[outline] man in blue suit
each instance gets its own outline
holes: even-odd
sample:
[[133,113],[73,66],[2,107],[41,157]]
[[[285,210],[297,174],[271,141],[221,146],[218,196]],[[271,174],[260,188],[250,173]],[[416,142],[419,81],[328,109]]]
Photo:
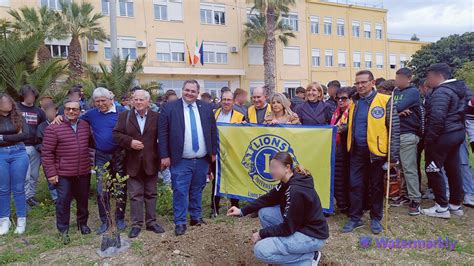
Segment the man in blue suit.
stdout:
[[206,184],[206,179],[210,163],[215,161],[217,150],[217,131],[216,122],[211,105],[197,99],[200,88],[199,83],[195,80],[186,80],[182,88],[183,98],[163,106],[160,117],[159,126],[159,135],[161,162],[161,168],[170,167],[172,178],[174,221],[176,236],[183,235],[186,231],[186,220],[187,210],[189,210],[191,226],[200,226],[205,223],[202,218],[202,192]]

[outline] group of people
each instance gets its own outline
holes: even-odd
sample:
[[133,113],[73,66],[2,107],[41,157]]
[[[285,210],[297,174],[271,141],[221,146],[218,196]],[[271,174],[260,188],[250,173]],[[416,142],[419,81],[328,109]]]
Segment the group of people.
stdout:
[[[378,82],[369,70],[356,72],[354,87],[342,87],[338,81],[332,81],[325,86],[317,82],[296,89],[296,94],[291,100],[283,93],[269,94],[266,85],[251,90],[251,105],[247,106],[247,90],[222,88],[219,103],[200,95],[200,84],[195,80],[186,80],[182,86],[182,99],[172,90],[167,91],[159,104],[152,103],[150,93],[137,87],[118,103],[109,89],[98,87],[92,94],[92,108],[87,102],[80,86],[72,87],[60,109],[48,97],[40,98],[40,107],[35,106],[38,94],[35,88],[26,84],[20,91],[21,101],[17,103],[7,94],[0,94],[0,236],[10,230],[10,195],[13,194],[17,220],[15,233],[22,234],[26,227],[27,205],[33,207],[38,204],[35,194],[41,163],[56,207],[56,226],[65,243],[69,242],[70,207],[73,197],[77,203],[77,228],[83,234],[92,233],[88,225],[88,197],[93,166],[97,173],[97,202],[101,224],[97,230],[98,235],[107,232],[112,220],[106,215],[115,207],[115,224],[120,231],[126,229],[125,210],[129,202],[131,224],[128,236],[133,239],[139,235],[143,226],[148,230],[159,234],[165,231],[156,218],[157,186],[158,173],[171,185],[173,193],[173,210],[176,236],[185,234],[188,226],[203,226],[202,195],[207,181],[214,176],[218,141],[217,123],[251,123],[271,126],[277,124],[332,125],[337,129],[334,192],[338,211],[349,217],[341,232],[348,233],[364,225],[362,219],[365,210],[370,210],[370,228],[375,235],[383,231],[384,176],[388,168],[398,168],[402,170],[401,195],[391,199],[391,206],[408,205],[408,214],[447,218],[451,215],[463,215],[463,205],[474,207],[474,184],[465,135],[474,136],[474,98],[464,82],[452,78],[452,70],[447,64],[439,63],[428,67],[426,80],[414,84],[411,69],[399,68],[393,81]],[[272,177],[281,183],[264,196],[240,209],[239,200],[231,199],[231,207],[226,214],[230,216],[258,215],[263,228],[252,236],[256,257],[267,263],[305,263],[320,259],[320,251],[328,237],[328,226],[310,174],[303,166],[295,165],[288,153],[277,153],[271,160],[270,168]],[[110,196],[100,181],[108,164],[112,172],[130,176],[116,206],[110,206]],[[428,191],[432,191],[435,203],[431,208],[421,209],[421,153],[425,149],[425,171],[428,178]],[[212,190],[211,218],[219,215],[220,199]],[[121,160],[124,168],[114,167]],[[470,138],[473,149],[474,138]]]

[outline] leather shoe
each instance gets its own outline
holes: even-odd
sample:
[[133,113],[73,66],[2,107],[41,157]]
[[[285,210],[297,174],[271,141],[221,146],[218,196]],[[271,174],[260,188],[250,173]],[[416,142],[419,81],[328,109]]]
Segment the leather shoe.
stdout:
[[191,220],[190,223],[191,226],[197,226],[206,225],[207,223],[201,218],[197,220]]
[[141,230],[141,228],[136,227],[132,227],[132,228],[129,233],[128,236],[130,238],[135,238],[140,234]]
[[179,224],[181,225],[176,225],[175,230],[175,235],[177,236],[184,235],[187,229],[187,226],[184,224]]
[[164,233],[165,231],[162,226],[159,225],[159,224],[155,224],[151,226],[147,226],[146,229],[147,231],[151,231],[157,234]]
[[86,235],[91,233],[91,229],[86,225],[81,225],[80,224],[79,229],[82,235]]

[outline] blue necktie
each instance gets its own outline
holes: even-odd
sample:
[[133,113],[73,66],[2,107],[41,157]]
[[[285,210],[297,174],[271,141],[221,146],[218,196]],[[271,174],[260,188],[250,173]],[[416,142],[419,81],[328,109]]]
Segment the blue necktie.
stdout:
[[192,147],[194,152],[197,152],[199,149],[199,145],[197,129],[196,120],[194,113],[192,104],[188,104],[189,112],[191,126],[192,140]]

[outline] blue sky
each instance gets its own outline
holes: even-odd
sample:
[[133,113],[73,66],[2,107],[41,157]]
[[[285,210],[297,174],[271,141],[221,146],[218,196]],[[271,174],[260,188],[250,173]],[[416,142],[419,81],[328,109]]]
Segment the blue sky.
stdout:
[[[388,30],[389,38],[408,39],[415,33],[419,36],[421,40],[430,41],[436,41],[442,37],[457,33],[459,34],[470,31],[474,31],[474,0],[347,0],[349,2],[365,3],[383,5],[384,8],[388,9]],[[335,0],[334,2],[346,3],[346,0]]]

